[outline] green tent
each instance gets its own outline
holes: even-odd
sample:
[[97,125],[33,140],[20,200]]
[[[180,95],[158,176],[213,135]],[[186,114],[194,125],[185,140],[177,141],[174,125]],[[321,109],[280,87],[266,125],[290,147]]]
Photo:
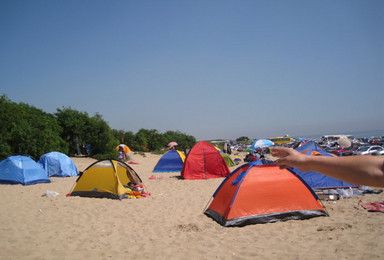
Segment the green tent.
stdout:
[[235,163],[230,156],[228,154],[224,153],[220,153],[224,159],[228,167],[232,167],[237,165]]

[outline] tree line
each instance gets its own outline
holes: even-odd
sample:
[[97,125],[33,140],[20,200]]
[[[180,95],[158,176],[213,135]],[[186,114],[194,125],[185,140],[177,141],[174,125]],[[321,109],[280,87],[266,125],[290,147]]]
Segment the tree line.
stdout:
[[134,152],[150,152],[161,151],[167,148],[169,142],[174,141],[178,143],[177,150],[183,150],[190,149],[196,142],[195,137],[176,131],[169,131],[161,133],[154,129],[140,129],[136,134],[135,132],[112,129],[100,114],[96,113],[94,116],[90,116],[85,112],[78,111],[69,107],[59,109],[53,114],[47,113],[40,109],[21,102],[19,103],[12,102],[5,94],[0,97],[0,161],[12,155],[28,155],[36,159],[48,152],[54,151],[61,152],[70,156],[85,154],[97,158],[117,158],[117,152],[116,147],[122,143],[128,145]]

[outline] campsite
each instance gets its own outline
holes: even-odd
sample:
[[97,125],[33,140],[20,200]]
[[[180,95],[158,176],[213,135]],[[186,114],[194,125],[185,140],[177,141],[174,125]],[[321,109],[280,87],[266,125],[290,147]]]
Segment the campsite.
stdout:
[[[384,200],[384,194],[366,194],[336,201],[326,200],[321,201],[328,215],[302,220],[279,221],[274,223],[256,224],[239,227],[224,227],[203,213],[213,194],[225,178],[187,180],[180,178],[180,172],[162,172],[163,179],[148,179],[154,174],[153,170],[161,156],[154,153],[131,154],[131,160],[136,164],[129,164],[142,180],[145,188],[151,195],[144,198],[118,200],[114,199],[67,196],[78,177],[51,177],[51,182],[27,186],[19,185],[0,185],[1,203],[1,255],[3,259],[125,259],[129,258],[152,259],[247,259],[274,259],[283,257],[287,259],[357,259],[380,259],[383,252],[382,242],[384,238],[383,212],[370,212],[359,205],[359,201],[366,202],[379,202]],[[71,157],[80,172],[97,161],[88,157],[78,158]],[[47,190],[54,191],[59,195],[51,197],[43,196]],[[231,172],[240,166],[230,167]]]
[[0,87],[0,260],[319,260],[384,259],[384,122],[381,98],[383,93],[383,38],[384,0],[269,1],[265,0],[227,1],[176,1],[34,0],[1,0],[0,5],[1,14]]

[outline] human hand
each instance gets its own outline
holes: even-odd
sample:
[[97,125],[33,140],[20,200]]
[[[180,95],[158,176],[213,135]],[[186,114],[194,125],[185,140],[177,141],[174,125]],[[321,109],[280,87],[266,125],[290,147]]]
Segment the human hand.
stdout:
[[302,169],[304,161],[305,161],[305,155],[304,155],[297,151],[291,148],[279,147],[273,147],[275,148],[271,148],[272,156],[279,158],[274,162],[274,163],[280,167],[280,169],[284,169],[289,167],[293,167]]

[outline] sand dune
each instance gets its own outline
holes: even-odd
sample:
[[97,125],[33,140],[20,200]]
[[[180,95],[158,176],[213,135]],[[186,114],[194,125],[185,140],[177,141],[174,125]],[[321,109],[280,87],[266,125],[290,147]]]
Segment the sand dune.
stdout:
[[[65,197],[78,177],[60,178],[51,178],[52,183],[28,186],[16,185],[0,185],[1,204],[0,225],[1,229],[0,242],[0,259],[128,259],[132,258],[145,259],[281,259],[381,259],[384,252],[384,213],[369,212],[358,205],[359,200],[366,202],[377,202],[384,201],[384,194],[370,194],[337,201],[322,201],[330,216],[310,219],[245,226],[240,228],[225,228],[203,214],[204,210],[212,195],[223,179],[197,180],[180,180],[177,173],[162,173],[163,179],[149,180],[153,168],[161,156],[146,153],[145,157],[138,154],[132,155],[132,160],[138,163],[129,165],[139,174],[151,196],[146,198],[119,200],[74,197]],[[81,171],[96,160],[87,158],[72,158]],[[46,190],[53,190],[60,194],[55,197],[42,197]]]

